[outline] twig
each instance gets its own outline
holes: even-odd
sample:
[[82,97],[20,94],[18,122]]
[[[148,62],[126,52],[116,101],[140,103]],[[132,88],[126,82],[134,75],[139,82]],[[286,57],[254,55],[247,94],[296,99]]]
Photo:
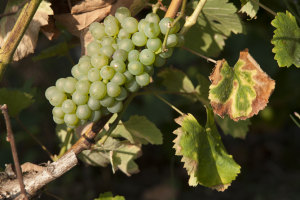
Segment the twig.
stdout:
[[176,15],[179,8],[182,3],[182,0],[172,0],[171,4],[170,4],[168,9],[165,15],[165,17],[167,17],[174,18]]
[[265,10],[272,15],[275,16],[277,15],[276,12],[275,12],[266,6],[259,2],[258,3],[261,8]]
[[176,107],[170,103],[165,99],[159,95],[155,93],[153,94],[159,99],[165,103],[177,112],[181,115],[183,115],[185,114]]
[[28,200],[26,193],[22,175],[21,168],[19,163],[17,151],[13,133],[11,126],[10,119],[8,113],[8,109],[6,104],[3,104],[5,105],[0,106],[1,109],[5,119],[5,122],[7,130],[7,141],[10,142],[14,163],[16,172],[20,187],[21,193],[23,194],[23,198],[26,200]]
[[35,13],[41,1],[42,0],[31,0],[30,2],[26,3],[22,10],[21,11],[19,16],[13,28],[9,34],[9,35],[2,46],[0,50],[0,81],[6,68],[8,64],[11,60],[17,47],[21,40],[25,32]]
[[181,48],[186,50],[204,59],[208,61],[209,62],[211,62],[215,64],[217,63],[217,61],[211,58],[205,56],[193,50],[183,46]]

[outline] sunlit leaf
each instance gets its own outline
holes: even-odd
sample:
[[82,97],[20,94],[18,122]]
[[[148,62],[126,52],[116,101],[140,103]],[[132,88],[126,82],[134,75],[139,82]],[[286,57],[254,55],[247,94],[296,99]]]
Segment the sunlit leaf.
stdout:
[[240,174],[240,167],[226,151],[224,147],[214,121],[214,115],[211,109],[207,109],[207,121],[205,127],[202,127],[194,117],[194,116],[190,114],[179,117],[175,120],[181,127],[174,131],[177,137],[174,141],[175,145],[176,155],[182,156],[182,161],[190,177],[189,181],[189,185],[193,186],[197,186],[198,184],[215,189],[219,191],[223,191],[229,187],[231,183],[236,177],[239,172]]
[[246,13],[250,18],[254,18],[256,15],[259,9],[259,0],[241,0],[242,4],[242,8],[241,6],[240,12]]
[[271,94],[275,87],[275,81],[270,78],[260,67],[248,52],[248,50],[240,52],[239,59],[232,69],[225,60],[218,61],[212,73],[209,77],[212,83],[210,87],[209,96],[210,101],[215,113],[223,117],[228,114],[232,120],[236,121],[241,119],[244,120],[251,117],[256,114],[265,107]]
[[275,60],[277,60],[279,67],[288,67],[294,64],[296,67],[300,67],[300,29],[298,25],[294,16],[290,12],[286,11],[286,14],[279,12],[275,18],[271,23],[276,29],[274,32],[273,38],[270,42],[275,46],[272,50],[275,55]]
[[122,196],[116,195],[118,196],[112,196],[114,195],[110,192],[106,192],[101,194],[100,194],[98,198],[94,199],[95,200],[124,200],[126,199]]

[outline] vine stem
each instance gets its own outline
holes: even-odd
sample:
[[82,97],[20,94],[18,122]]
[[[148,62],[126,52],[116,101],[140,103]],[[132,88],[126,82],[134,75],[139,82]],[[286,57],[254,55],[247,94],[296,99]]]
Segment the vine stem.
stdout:
[[203,8],[207,0],[200,0],[196,7],[191,16],[187,17],[185,23],[180,32],[180,34],[185,34],[197,21],[197,19]]
[[0,50],[0,80],[2,79],[3,75],[4,72],[8,64],[11,60],[13,56],[15,51],[21,40],[37,9],[41,1],[42,0],[32,0],[27,3],[26,3],[21,11],[19,16],[14,26],[9,35],[2,46]]
[[258,1],[258,5],[272,15],[275,16],[277,15],[276,12],[275,12],[266,6],[259,2]]
[[182,0],[172,0],[167,11],[165,15],[165,17],[175,18],[176,15],[179,8],[182,3]]
[[181,48],[186,50],[204,59],[208,61],[209,62],[211,62],[215,64],[217,63],[217,61],[213,59],[203,55],[193,50],[183,46]]
[[170,103],[165,99],[159,95],[155,93],[153,94],[159,99],[165,103],[178,113],[183,116],[184,115],[185,115],[183,112],[176,107]]

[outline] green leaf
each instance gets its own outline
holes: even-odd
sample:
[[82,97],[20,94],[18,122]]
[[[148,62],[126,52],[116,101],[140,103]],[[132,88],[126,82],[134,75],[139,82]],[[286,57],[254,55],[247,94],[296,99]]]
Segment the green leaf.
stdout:
[[274,46],[271,52],[275,53],[275,60],[277,60],[279,67],[288,67],[293,64],[299,68],[300,66],[300,29],[298,25],[294,16],[290,12],[286,11],[286,14],[279,12],[271,23],[276,29],[272,38],[271,42]]
[[219,191],[223,191],[229,187],[231,183],[236,177],[239,172],[240,174],[240,167],[226,151],[224,147],[214,121],[214,115],[211,109],[207,109],[207,119],[206,126],[202,127],[194,117],[192,114],[185,115],[180,117],[175,120],[181,127],[174,131],[177,136],[173,143],[175,143],[174,147],[176,150],[176,155],[182,156],[182,162],[184,162],[184,166],[190,176],[189,185],[193,186],[197,186],[198,184],[215,189]]
[[118,125],[116,129],[113,131],[112,136],[118,137],[119,136],[123,137],[127,139],[132,143],[138,143],[147,144],[149,143],[158,145],[163,143],[162,133],[160,131],[155,125],[144,116],[140,116],[134,115],[135,116],[131,116],[129,120]]
[[241,0],[242,4],[242,9],[241,7],[240,12],[246,13],[250,18],[254,18],[256,15],[258,11],[259,7],[259,0]]
[[246,136],[249,129],[249,125],[251,124],[250,119],[240,121],[236,122],[232,120],[228,117],[227,116],[223,119],[220,117],[217,116],[215,117],[216,121],[221,128],[225,135],[230,135],[235,138],[239,138],[244,139]]
[[106,192],[101,194],[100,194],[98,198],[94,199],[95,200],[124,200],[126,199],[122,196],[116,195],[118,196],[113,197],[113,194],[110,192]]
[[[228,3],[228,0],[210,0],[206,2],[206,3],[202,10],[202,11],[198,18],[197,22],[187,33],[185,37],[185,43],[186,47],[190,48],[198,52],[207,56],[217,56],[223,48],[225,44],[225,40],[230,36],[231,32],[236,33],[234,34],[242,33],[243,29],[241,21],[236,13],[237,9],[232,3]],[[197,5],[198,1],[193,1],[188,6],[187,14],[191,14],[193,10]]]
[[30,106],[34,101],[33,96],[30,94],[26,92],[21,92],[23,91],[13,89],[1,88],[0,91],[0,104],[7,104],[9,113],[11,117],[15,117],[24,109]]
[[218,61],[210,77],[212,84],[210,85],[209,98],[215,113],[223,117],[227,114],[232,119],[236,121],[241,119],[244,120],[251,117],[256,114],[265,107],[271,94],[275,87],[275,81],[270,78],[260,67],[248,52],[248,50],[240,52],[240,58],[234,66],[234,68],[230,67],[225,60]]

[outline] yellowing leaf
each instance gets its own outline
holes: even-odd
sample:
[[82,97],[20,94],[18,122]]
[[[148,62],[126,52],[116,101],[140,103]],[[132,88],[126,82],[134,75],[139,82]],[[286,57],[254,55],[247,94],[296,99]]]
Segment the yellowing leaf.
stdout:
[[232,69],[225,60],[218,61],[212,73],[209,77],[212,83],[210,87],[209,96],[210,102],[214,112],[222,117],[229,115],[231,119],[237,121],[241,119],[244,120],[251,117],[256,114],[265,107],[271,94],[275,87],[275,81],[270,78],[260,67],[248,52],[247,50],[240,52],[240,58]]
[[273,40],[272,38],[271,43],[275,46],[272,50],[275,55],[275,60],[277,60],[279,67],[288,67],[292,65],[293,63],[296,67],[300,68],[300,30],[299,26],[298,26],[295,18],[292,14],[287,11],[286,10],[286,14],[279,12],[275,18],[271,23],[276,29],[274,32]]
[[174,131],[177,136],[173,143],[175,143],[174,147],[176,151],[176,155],[182,156],[182,161],[190,177],[189,181],[189,185],[196,186],[199,184],[219,191],[223,191],[227,188],[240,172],[240,167],[226,151],[222,143],[221,138],[217,130],[214,120],[214,115],[211,109],[207,109],[207,121],[205,127],[202,127],[194,117],[194,116],[190,114],[179,117],[175,120],[181,127]]

